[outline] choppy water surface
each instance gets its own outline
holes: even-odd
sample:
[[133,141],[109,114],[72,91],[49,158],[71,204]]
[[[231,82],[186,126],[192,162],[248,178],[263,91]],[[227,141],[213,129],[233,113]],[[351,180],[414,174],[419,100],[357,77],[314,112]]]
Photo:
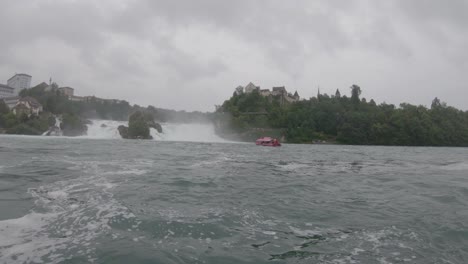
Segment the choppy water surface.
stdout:
[[468,150],[461,148],[404,148],[302,145],[285,145],[280,148],[258,147],[251,144],[170,142],[16,137],[1,137],[0,142],[0,263],[271,263],[468,263]]

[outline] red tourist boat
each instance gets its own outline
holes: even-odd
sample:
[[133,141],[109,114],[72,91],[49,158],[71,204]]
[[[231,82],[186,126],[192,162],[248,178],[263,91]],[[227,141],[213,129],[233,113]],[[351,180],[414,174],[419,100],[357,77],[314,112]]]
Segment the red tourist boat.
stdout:
[[279,139],[268,137],[263,137],[256,140],[256,145],[267,146],[277,147],[281,146],[281,143],[277,140]]

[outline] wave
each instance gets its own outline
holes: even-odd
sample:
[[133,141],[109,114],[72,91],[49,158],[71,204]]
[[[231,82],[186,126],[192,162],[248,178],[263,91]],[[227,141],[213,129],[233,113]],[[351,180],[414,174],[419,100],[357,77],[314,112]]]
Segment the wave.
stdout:
[[110,189],[114,188],[114,184],[110,183],[103,177],[96,175],[66,181],[61,181],[37,188],[31,188],[27,191],[35,200],[34,210],[20,218],[0,221],[0,259],[10,261],[7,263],[63,263],[69,255],[81,255],[86,256],[86,262],[94,262],[94,249],[99,237],[111,234],[113,238],[117,238],[120,234],[111,231],[113,225],[126,223],[129,229],[136,230],[139,224],[134,214],[126,207],[114,199]]
[[463,171],[468,170],[468,162],[452,162],[454,163],[445,164],[440,167],[445,170],[458,171]]

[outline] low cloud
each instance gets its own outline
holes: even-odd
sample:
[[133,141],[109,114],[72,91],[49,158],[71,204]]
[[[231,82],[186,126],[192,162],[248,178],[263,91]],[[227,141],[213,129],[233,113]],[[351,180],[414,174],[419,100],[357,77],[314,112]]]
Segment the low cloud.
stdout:
[[333,93],[338,87],[344,92],[353,83],[361,84],[366,98],[375,98],[378,102],[428,104],[436,96],[459,108],[468,109],[468,104],[462,99],[468,95],[467,82],[468,58],[465,48],[468,44],[468,36],[464,33],[468,20],[468,5],[466,1],[458,0],[443,3],[435,0],[413,1],[396,0],[381,2],[366,0],[299,1],[289,2],[273,0],[221,2],[214,0],[191,1],[131,0],[76,1],[4,0],[0,9],[0,33],[6,41],[0,41],[0,82],[5,82],[14,72],[26,72],[32,75],[34,84],[51,78],[63,85],[74,86],[80,95],[92,94],[103,97],[117,97],[139,104],[178,109],[212,111],[214,106],[232,94],[234,87],[253,81],[264,88],[283,84],[291,91],[297,90],[304,97],[314,96],[319,85],[323,92]]

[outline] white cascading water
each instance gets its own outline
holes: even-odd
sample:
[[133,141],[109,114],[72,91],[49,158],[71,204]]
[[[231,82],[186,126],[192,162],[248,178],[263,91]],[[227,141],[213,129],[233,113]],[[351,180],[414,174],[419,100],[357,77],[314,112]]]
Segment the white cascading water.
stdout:
[[[216,135],[213,125],[209,124],[187,124],[165,123],[161,123],[163,133],[158,133],[155,129],[151,129],[151,134],[155,140],[166,141],[179,141],[202,142],[228,142]],[[88,138],[101,139],[122,139],[117,129],[121,125],[128,126],[128,122],[122,121],[100,120],[91,120],[93,123],[88,125],[87,135],[82,137]]]
[[58,118],[60,117],[55,116],[55,125],[49,128],[50,129],[46,131],[41,135],[44,136],[62,136],[63,134],[61,130],[61,120]]
[[117,139],[122,138],[117,130],[118,126],[122,125],[127,126],[127,122],[120,121],[104,120],[91,120],[92,123],[88,125],[87,135],[82,137],[88,138],[99,139]]
[[57,117],[55,117],[55,119],[56,123],[55,121],[56,132],[58,136],[62,136],[63,134],[61,128],[61,120]]

